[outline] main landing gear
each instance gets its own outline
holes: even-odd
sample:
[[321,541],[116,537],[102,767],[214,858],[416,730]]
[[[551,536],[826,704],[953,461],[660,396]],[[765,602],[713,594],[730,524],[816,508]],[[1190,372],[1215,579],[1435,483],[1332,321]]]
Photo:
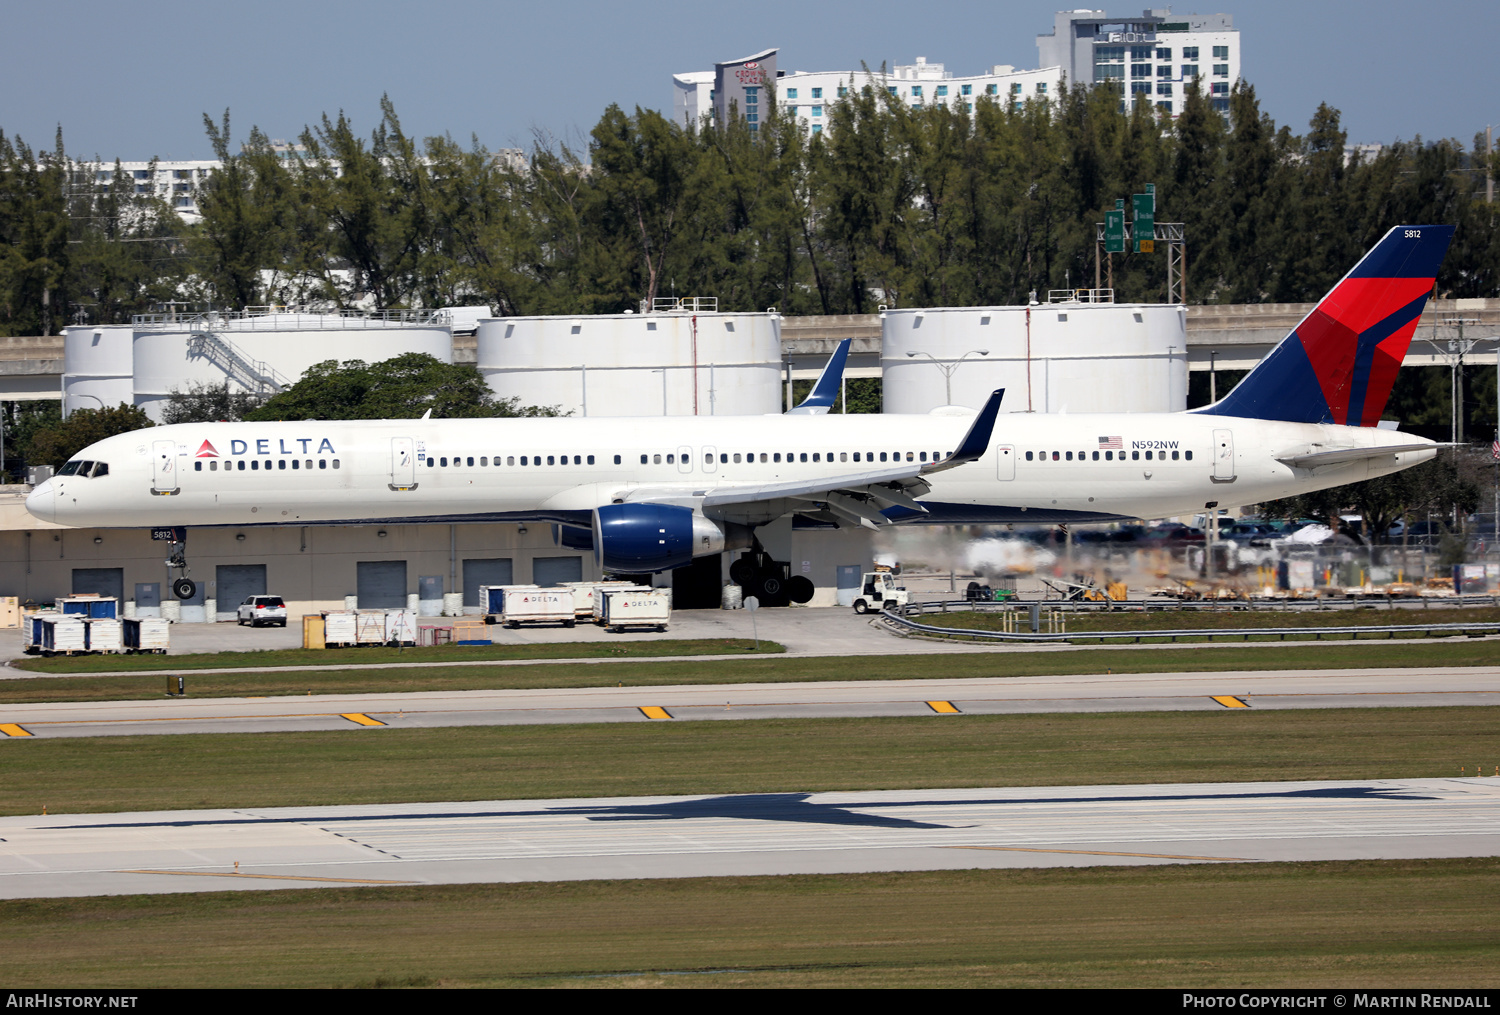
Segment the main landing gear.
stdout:
[[745,552],[731,563],[729,570],[730,579],[741,586],[745,596],[756,596],[761,606],[770,607],[806,603],[812,598],[815,588],[809,579],[800,575],[791,576],[789,562],[773,560],[756,542],[754,548]]

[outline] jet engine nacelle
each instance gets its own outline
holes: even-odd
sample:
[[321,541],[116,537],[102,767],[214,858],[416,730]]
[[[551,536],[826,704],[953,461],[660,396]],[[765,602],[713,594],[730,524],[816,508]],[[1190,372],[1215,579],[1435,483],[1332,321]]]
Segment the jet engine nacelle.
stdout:
[[563,524],[552,524],[553,545],[570,549],[591,550],[595,547],[592,529]]
[[593,543],[596,561],[604,570],[631,573],[658,572],[687,565],[693,558],[750,546],[750,530],[742,526],[714,521],[686,507],[662,504],[607,504],[594,510]]

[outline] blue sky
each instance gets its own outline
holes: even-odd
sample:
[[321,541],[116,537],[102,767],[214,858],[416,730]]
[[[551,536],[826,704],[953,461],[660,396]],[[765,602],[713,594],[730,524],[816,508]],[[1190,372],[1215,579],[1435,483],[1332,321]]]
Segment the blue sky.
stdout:
[[[715,5],[668,0],[632,5],[581,0],[559,3],[435,0],[421,4],[374,0],[266,0],[237,4],[118,0],[23,5],[11,0],[4,15],[4,58],[0,62],[0,130],[48,146],[60,122],[71,155],[106,159],[210,158],[201,116],[230,110],[236,140],[255,123],[272,137],[292,138],[322,114],[346,110],[362,133],[375,126],[381,93],[389,93],[408,133],[476,136],[488,147],[528,146],[535,132],[578,143],[608,104],[669,109],[672,72],[711,69],[713,62],[779,46],[784,70],[836,70],[910,62],[920,54],[956,73],[977,73],[995,63],[1037,66],[1036,34],[1050,30],[1056,0],[954,0],[941,4],[856,0]],[[1490,0],[1427,0],[1421,4],[1375,0],[1231,0],[1173,6],[1175,13],[1228,11],[1242,34],[1244,72],[1270,116],[1300,133],[1321,100],[1340,109],[1352,142],[1455,136],[1467,146],[1486,123],[1500,125],[1500,77],[1492,54],[1500,27],[1500,4]],[[1146,2],[1104,8],[1114,17],[1138,13]]]

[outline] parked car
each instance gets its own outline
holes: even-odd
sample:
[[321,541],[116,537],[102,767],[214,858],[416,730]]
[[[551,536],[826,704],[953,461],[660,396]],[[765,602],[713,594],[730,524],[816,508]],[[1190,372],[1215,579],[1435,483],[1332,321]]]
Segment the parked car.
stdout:
[[237,607],[237,623],[242,626],[248,623],[251,627],[273,624],[285,627],[287,623],[287,610],[282,597],[271,595],[252,595]]
[[1269,546],[1282,535],[1273,526],[1264,522],[1242,522],[1220,527],[1220,539],[1253,546]]
[[1186,544],[1204,542],[1203,530],[1190,526],[1169,524],[1153,527],[1147,530],[1139,541],[1147,546],[1178,546]]

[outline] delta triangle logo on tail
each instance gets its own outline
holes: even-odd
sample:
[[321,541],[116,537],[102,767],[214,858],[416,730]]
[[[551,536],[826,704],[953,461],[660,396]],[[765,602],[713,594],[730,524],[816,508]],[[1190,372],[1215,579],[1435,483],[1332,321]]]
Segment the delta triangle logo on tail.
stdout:
[[1370,427],[1378,425],[1455,230],[1451,225],[1405,225],[1392,228],[1271,353],[1219,402],[1192,412],[1245,418]]
[[194,457],[199,458],[210,458],[221,457],[209,440],[204,440]]

